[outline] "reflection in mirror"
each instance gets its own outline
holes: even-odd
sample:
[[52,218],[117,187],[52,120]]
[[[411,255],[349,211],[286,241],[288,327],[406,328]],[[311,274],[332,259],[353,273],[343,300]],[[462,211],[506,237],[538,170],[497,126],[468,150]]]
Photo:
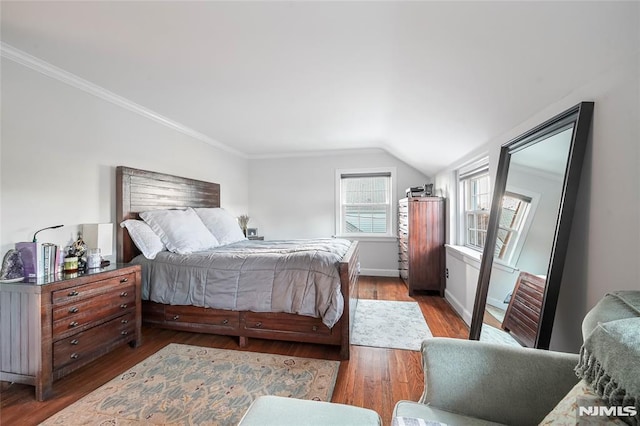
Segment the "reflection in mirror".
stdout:
[[593,103],[584,102],[506,144],[502,147],[478,285],[470,334],[470,338],[502,344],[543,348],[548,348],[575,198],[579,180],[582,159],[590,125]]
[[[549,264],[566,167],[573,128],[572,126],[558,133],[544,138],[511,156],[505,192],[501,206],[493,264],[480,340],[516,345],[534,346],[547,270]],[[517,283],[519,288],[515,291]]]

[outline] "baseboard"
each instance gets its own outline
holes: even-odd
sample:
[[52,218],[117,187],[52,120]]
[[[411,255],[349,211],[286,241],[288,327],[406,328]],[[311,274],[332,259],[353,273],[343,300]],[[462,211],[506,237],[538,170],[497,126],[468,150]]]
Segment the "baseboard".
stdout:
[[360,274],[364,276],[369,276],[392,277],[399,277],[399,269],[379,269],[365,268],[361,268]]
[[471,313],[465,309],[464,305],[457,300],[449,291],[445,289],[445,298],[456,312],[457,312],[466,324],[470,326],[472,317]]
[[495,298],[487,297],[487,301],[486,303],[493,306],[506,311],[508,304],[504,303],[503,300],[500,300]]

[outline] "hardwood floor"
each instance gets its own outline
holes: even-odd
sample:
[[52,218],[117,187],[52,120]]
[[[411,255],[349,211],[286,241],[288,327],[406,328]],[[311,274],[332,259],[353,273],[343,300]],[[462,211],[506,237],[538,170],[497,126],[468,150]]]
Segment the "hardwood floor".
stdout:
[[[0,425],[27,425],[36,424],[79,399],[168,344],[173,342],[226,349],[239,350],[237,338],[155,329],[143,327],[143,344],[137,349],[122,347],[54,383],[54,396],[50,399],[41,403],[34,399],[34,387],[17,384],[4,385],[0,394]],[[350,361],[342,362],[332,399],[333,402],[344,403],[374,409],[381,415],[384,425],[390,425],[393,408],[398,400],[418,400],[423,390],[423,378],[420,353],[412,351],[352,346]],[[445,300],[436,295],[421,295],[409,297],[405,286],[399,278],[361,277],[359,297],[365,299],[417,301],[434,336],[467,338],[468,328],[452,309]],[[251,339],[246,350],[312,358],[340,359],[337,348],[327,346]]]

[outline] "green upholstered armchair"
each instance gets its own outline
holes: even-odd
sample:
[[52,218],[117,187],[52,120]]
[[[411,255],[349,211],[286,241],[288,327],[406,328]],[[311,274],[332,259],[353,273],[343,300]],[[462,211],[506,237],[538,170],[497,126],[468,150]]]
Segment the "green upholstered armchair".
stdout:
[[[476,341],[445,338],[433,338],[423,342],[422,351],[425,385],[424,392],[419,402],[401,401],[396,404],[393,417],[408,417],[441,422],[450,425],[484,425],[488,424],[533,425],[540,423],[545,417],[579,381],[574,369],[578,364],[580,355],[500,345]],[[593,340],[596,330],[624,319],[640,317],[640,292],[627,291],[607,294],[585,317],[582,324],[583,338],[588,342]],[[635,389],[640,385],[633,378],[626,384]],[[624,371],[620,376],[629,376],[630,372]]]
[[531,425],[538,424],[545,416],[579,380],[573,370],[578,362],[578,355],[508,346],[475,341],[445,338],[433,338],[423,342],[422,351],[425,380],[425,390],[419,402],[400,401],[396,405],[393,417],[410,417],[442,422],[451,425],[479,425],[490,424]]

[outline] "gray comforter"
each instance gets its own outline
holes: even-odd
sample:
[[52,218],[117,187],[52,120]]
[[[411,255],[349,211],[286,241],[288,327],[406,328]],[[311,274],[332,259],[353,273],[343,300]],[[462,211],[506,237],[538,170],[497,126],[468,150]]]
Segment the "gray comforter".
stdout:
[[142,265],[142,299],[165,304],[195,306],[242,311],[267,312],[285,312],[320,318],[327,327],[333,327],[343,314],[344,300],[340,288],[338,264],[350,246],[350,241],[341,239],[316,239],[312,240],[244,241],[219,247],[213,250],[184,255],[164,251],[158,254],[153,261],[140,255],[131,262]]

